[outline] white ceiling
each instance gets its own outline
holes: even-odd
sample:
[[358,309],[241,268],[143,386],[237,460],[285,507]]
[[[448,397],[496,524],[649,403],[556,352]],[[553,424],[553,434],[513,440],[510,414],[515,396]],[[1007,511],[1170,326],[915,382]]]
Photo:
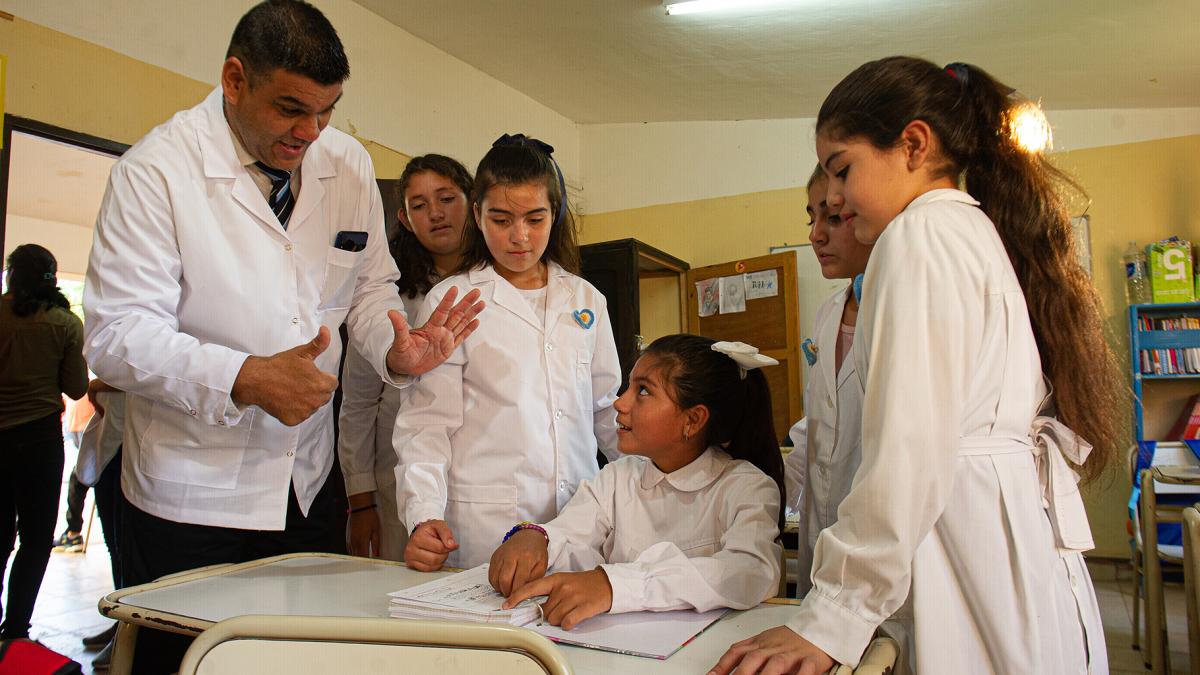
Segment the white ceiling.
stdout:
[[7,211],[11,214],[72,225],[92,230],[111,168],[117,159],[112,156],[14,131],[12,135]]
[[919,55],[941,63],[960,60],[976,64],[1052,109],[1200,107],[1200,2],[1188,0],[814,0],[787,8],[763,8],[669,17],[659,0],[354,0],[395,25],[509,85],[577,123],[597,123],[814,117],[825,95],[840,78],[865,61],[894,54]]

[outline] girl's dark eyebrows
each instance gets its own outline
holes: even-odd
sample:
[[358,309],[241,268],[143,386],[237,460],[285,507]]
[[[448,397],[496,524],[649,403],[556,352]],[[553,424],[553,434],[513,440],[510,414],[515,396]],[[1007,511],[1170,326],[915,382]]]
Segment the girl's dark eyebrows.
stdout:
[[832,171],[831,162],[840,155],[844,153],[844,150],[837,150],[830,155],[825,161],[824,166],[827,171]]

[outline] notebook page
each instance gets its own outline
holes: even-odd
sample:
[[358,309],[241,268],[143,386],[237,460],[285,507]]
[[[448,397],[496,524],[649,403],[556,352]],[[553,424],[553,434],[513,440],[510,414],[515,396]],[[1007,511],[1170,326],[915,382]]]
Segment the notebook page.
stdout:
[[570,631],[546,624],[527,627],[556,642],[636,656],[660,659],[666,659],[728,612],[726,607],[702,613],[689,610],[661,612],[646,611],[617,614],[600,614],[585,621]]

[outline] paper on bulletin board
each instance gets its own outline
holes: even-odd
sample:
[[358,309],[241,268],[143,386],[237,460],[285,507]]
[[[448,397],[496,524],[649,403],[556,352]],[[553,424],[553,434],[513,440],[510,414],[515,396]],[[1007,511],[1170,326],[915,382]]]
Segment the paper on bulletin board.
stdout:
[[778,275],[776,269],[762,271],[745,274],[745,299],[750,300],[778,296]]
[[697,294],[698,308],[698,316],[703,317],[714,316],[719,310],[719,287],[717,278],[710,278],[695,282]]
[[745,276],[740,274],[733,276],[719,277],[719,309],[722,314],[744,312],[746,308],[745,302],[746,298]]

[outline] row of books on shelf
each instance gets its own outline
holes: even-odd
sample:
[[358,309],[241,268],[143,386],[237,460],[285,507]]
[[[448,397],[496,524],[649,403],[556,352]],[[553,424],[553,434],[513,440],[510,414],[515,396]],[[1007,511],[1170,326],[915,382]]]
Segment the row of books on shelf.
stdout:
[[[1200,374],[1200,347],[1192,348],[1157,349],[1144,349],[1139,352],[1141,373],[1158,375],[1189,374]],[[1143,315],[1139,317],[1139,330],[1152,331],[1200,330],[1200,317],[1190,316],[1166,317],[1155,317]]]
[[1178,348],[1170,349],[1140,350],[1141,374],[1165,375],[1188,374],[1200,374],[1200,348]]
[[1199,330],[1200,330],[1200,317],[1192,316],[1157,317],[1141,314],[1139,317],[1139,329],[1145,331]]

